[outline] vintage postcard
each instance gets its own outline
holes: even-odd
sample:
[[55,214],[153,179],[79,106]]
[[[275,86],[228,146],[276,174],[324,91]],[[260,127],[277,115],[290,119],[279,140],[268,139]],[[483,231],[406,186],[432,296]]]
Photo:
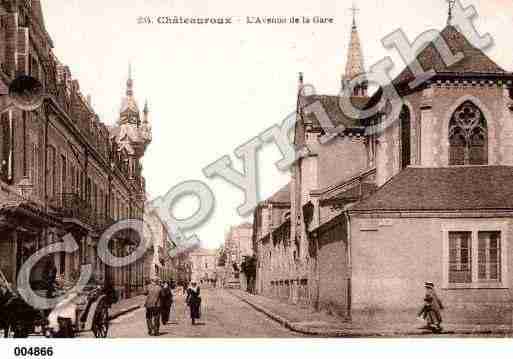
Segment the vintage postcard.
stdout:
[[75,354],[58,343],[108,342],[115,338],[168,345],[174,338],[273,339],[301,338],[300,343],[320,339],[342,345],[352,338],[477,338],[491,342],[513,336],[513,53],[510,35],[513,31],[513,2],[506,0],[432,0],[425,2],[402,0],[250,1],[162,0],[4,0],[0,2],[0,338],[2,357],[64,358]]

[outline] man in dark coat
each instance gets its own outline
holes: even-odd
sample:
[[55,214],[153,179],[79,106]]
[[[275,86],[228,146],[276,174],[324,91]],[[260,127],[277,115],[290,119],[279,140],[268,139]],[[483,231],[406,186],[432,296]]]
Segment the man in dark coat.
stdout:
[[161,314],[162,324],[166,325],[168,323],[170,315],[170,311],[173,301],[173,297],[170,286],[167,282],[164,282],[162,289],[161,305],[160,310],[161,310]]
[[441,301],[437,295],[432,282],[427,282],[424,284],[426,291],[424,299],[424,305],[418,315],[422,318],[426,320],[428,328],[438,332],[442,330],[441,324],[442,320],[441,310],[445,309]]
[[162,289],[158,283],[158,278],[153,278],[147,287],[145,293],[147,296],[145,304],[146,312],[146,318],[148,330],[148,334],[151,336],[159,336],[160,320],[160,310],[162,295]]
[[4,336],[6,339],[9,335],[9,329],[10,327],[8,303],[12,299],[13,295],[7,286],[7,285],[0,282],[0,329],[4,329]]
[[118,296],[116,291],[113,286],[112,282],[110,280],[106,280],[102,289],[103,294],[105,295],[107,300],[107,305],[108,303],[109,307],[113,304],[117,303],[118,299]]
[[200,289],[196,282],[192,282],[190,287],[187,290],[187,295],[186,302],[190,309],[190,314],[192,325],[196,325],[196,319],[199,319],[201,315],[200,311],[201,305]]
[[46,287],[47,291],[46,294],[47,298],[52,298],[54,294],[55,289],[55,285],[57,273],[57,269],[54,263],[53,257],[50,257],[50,258],[47,263],[44,273],[44,279],[46,283]]

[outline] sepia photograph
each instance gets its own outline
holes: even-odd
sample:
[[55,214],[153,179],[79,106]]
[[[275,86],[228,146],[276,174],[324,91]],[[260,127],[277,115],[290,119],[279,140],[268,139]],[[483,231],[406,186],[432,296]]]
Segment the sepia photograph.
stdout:
[[[448,354],[499,355],[498,348],[512,343],[513,331],[513,175],[513,3],[509,0],[356,0],[232,2],[228,0],[0,0],[0,352],[2,358],[78,358],[105,355],[141,356],[147,348],[193,356],[228,350],[232,357],[278,355],[276,350],[337,356],[355,344],[368,349],[365,355],[381,356],[387,343],[430,346]],[[482,344],[471,351],[467,344]]]

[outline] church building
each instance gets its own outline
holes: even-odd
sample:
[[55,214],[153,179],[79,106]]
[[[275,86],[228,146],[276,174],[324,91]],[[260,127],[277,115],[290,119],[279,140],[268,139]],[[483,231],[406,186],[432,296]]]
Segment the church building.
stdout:
[[[259,263],[257,273],[257,290],[262,294],[336,313],[346,320],[406,323],[414,321],[423,297],[425,280],[433,282],[446,307],[444,319],[448,322],[486,324],[510,323],[512,279],[508,273],[513,261],[510,239],[513,227],[513,108],[513,74],[503,69],[469,41],[449,19],[448,24],[439,34],[453,54],[462,53],[463,59],[447,67],[433,41],[416,56],[424,71],[434,70],[435,75],[412,90],[406,85],[415,78],[408,66],[392,83],[404,102],[398,118],[380,132],[367,131],[381,118],[348,119],[339,105],[339,96],[308,96],[302,92],[303,80],[300,75],[295,145],[307,148],[307,154],[295,163],[289,190],[288,210],[280,222],[268,227],[267,233],[260,228],[254,237]],[[365,72],[363,57],[357,26],[353,21],[346,71],[342,79],[343,90],[350,79]],[[308,105],[319,101],[332,122],[345,124],[345,131],[326,143],[322,143],[325,134],[316,116],[305,111]],[[367,97],[367,84],[354,88],[351,97],[352,104],[363,109],[380,102],[383,91],[379,88],[371,97]],[[255,211],[255,227],[259,229],[267,210],[274,211],[265,201]],[[269,259],[277,253],[283,257],[279,279]],[[290,234],[283,236],[283,226],[288,226]]]

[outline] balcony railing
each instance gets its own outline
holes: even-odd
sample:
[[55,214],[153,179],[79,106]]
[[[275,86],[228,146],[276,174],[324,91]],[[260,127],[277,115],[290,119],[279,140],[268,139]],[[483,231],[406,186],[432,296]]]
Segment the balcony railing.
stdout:
[[87,202],[74,193],[64,193],[60,196],[61,202],[61,211],[64,217],[69,218],[74,218],[78,219],[84,223],[91,225],[94,225],[94,220],[91,214],[91,208]]
[[97,217],[96,221],[96,225],[99,230],[105,230],[109,227],[115,223],[115,220],[109,216],[107,216],[99,214]]

